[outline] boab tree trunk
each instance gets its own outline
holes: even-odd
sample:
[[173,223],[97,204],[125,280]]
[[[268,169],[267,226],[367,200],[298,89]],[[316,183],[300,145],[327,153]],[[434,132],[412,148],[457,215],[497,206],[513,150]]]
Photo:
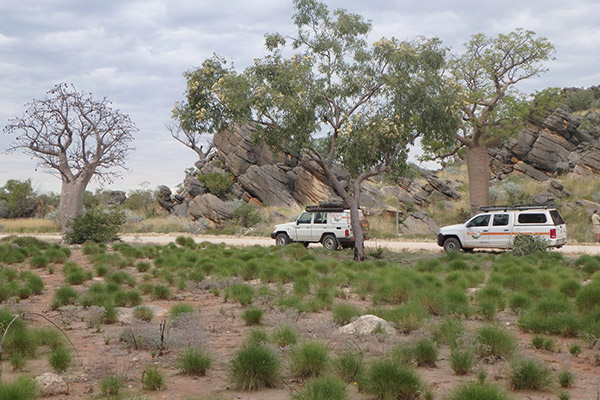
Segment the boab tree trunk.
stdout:
[[483,146],[472,146],[467,148],[466,153],[469,184],[470,206],[470,214],[473,216],[480,212],[480,207],[489,205],[489,164],[487,147]]

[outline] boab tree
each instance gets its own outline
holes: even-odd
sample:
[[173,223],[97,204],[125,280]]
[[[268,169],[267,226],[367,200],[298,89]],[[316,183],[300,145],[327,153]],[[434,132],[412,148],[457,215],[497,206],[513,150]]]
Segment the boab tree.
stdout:
[[[358,15],[339,9],[331,14],[326,5],[315,0],[294,0],[296,13],[293,18],[297,29],[296,37],[285,37],[279,34],[266,34],[266,46],[270,53],[239,74],[231,69],[208,87],[200,79],[191,83],[199,90],[211,92],[225,108],[226,120],[240,124],[251,124],[258,139],[276,149],[297,155],[302,154],[326,176],[336,192],[350,207],[352,228],[355,239],[355,259],[361,260],[365,258],[363,233],[358,216],[361,185],[366,179],[403,167],[408,147],[417,137],[455,130],[452,106],[453,102],[444,78],[445,50],[437,39],[404,42],[383,38],[371,45],[366,42],[371,24]],[[334,163],[340,163],[350,174],[349,182],[340,181],[333,171]],[[213,119],[207,108],[202,116]]]
[[119,173],[110,169],[117,167],[124,168],[124,162],[137,128],[128,116],[112,109],[107,99],[94,100],[91,94],[76,91],[75,86],[61,83],[48,92],[44,99],[31,102],[23,116],[11,119],[5,128],[5,132],[18,135],[8,151],[22,149],[27,154],[38,159],[40,166],[59,176],[63,180],[60,201],[60,219],[63,232],[68,229],[68,222],[82,214],[84,193],[89,182],[94,177],[103,182],[111,182]]
[[[467,44],[465,52],[451,60],[451,72],[454,79],[461,87],[461,113],[463,123],[455,136],[454,146],[458,140],[458,147],[449,153],[454,153],[462,147],[466,147],[466,154],[469,184],[470,202],[470,211],[472,215],[479,213],[479,207],[489,205],[489,181],[490,175],[488,149],[510,136],[519,132],[527,121],[531,103],[514,88],[516,84],[546,71],[543,62],[553,58],[554,47],[546,38],[536,37],[535,32],[519,29],[507,34],[500,34],[494,38],[489,38],[482,34],[475,34]],[[437,140],[424,143],[428,150],[439,153],[448,150],[448,141]]]

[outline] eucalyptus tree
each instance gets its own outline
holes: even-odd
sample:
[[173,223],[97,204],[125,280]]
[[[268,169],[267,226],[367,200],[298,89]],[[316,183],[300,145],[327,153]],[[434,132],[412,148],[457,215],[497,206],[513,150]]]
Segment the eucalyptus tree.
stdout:
[[466,147],[466,157],[468,171],[471,215],[479,212],[479,207],[489,205],[489,181],[490,175],[488,149],[509,137],[519,133],[527,122],[533,104],[515,88],[518,83],[547,71],[544,62],[553,58],[554,47],[545,37],[537,37],[534,31],[518,29],[513,32],[492,38],[480,33],[473,35],[467,44],[463,54],[452,58],[450,68],[453,79],[460,87],[460,108],[462,123],[453,140],[437,138],[424,143],[428,150],[439,154],[455,148],[445,155],[456,153],[461,147]]
[[[364,237],[359,218],[361,184],[367,179],[402,169],[405,165],[408,146],[419,137],[430,137],[454,132],[457,126],[452,92],[444,73],[446,50],[438,39],[419,38],[411,42],[384,37],[369,45],[367,40],[372,24],[359,15],[340,9],[330,12],[325,4],[315,0],[295,0],[293,20],[298,32],[293,37],[274,33],[265,35],[268,54],[240,73],[231,70],[219,78],[209,89],[225,108],[227,120],[239,124],[252,124],[256,138],[275,149],[306,157],[308,169],[312,165],[327,177],[334,190],[350,208],[352,227],[355,239],[355,260],[365,260]],[[333,165],[340,164],[351,174],[348,182],[340,181],[333,172]],[[207,109],[206,117],[212,119]]]
[[128,116],[110,107],[111,103],[105,98],[99,100],[93,99],[91,94],[77,91],[74,86],[61,83],[48,92],[43,100],[34,100],[23,115],[10,119],[5,129],[5,133],[17,135],[9,151],[20,149],[38,160],[38,165],[59,176],[62,181],[60,201],[60,219],[63,232],[68,230],[70,221],[82,214],[85,189],[92,178],[96,178],[101,182],[110,182],[121,174],[113,168],[123,168],[127,154],[131,149],[130,144],[137,129]]

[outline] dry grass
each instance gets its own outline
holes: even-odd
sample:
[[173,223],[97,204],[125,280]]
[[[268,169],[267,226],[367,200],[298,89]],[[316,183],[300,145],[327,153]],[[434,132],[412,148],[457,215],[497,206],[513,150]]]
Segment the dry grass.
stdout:
[[13,233],[40,233],[61,232],[59,227],[54,221],[43,219],[27,218],[25,219],[0,219],[0,232]]

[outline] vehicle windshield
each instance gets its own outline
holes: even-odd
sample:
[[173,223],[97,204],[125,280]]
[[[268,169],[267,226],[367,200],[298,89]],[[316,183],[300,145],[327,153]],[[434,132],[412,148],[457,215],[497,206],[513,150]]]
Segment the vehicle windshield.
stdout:
[[298,224],[310,224],[312,216],[312,214],[307,212],[303,212],[300,216],[297,221]]

